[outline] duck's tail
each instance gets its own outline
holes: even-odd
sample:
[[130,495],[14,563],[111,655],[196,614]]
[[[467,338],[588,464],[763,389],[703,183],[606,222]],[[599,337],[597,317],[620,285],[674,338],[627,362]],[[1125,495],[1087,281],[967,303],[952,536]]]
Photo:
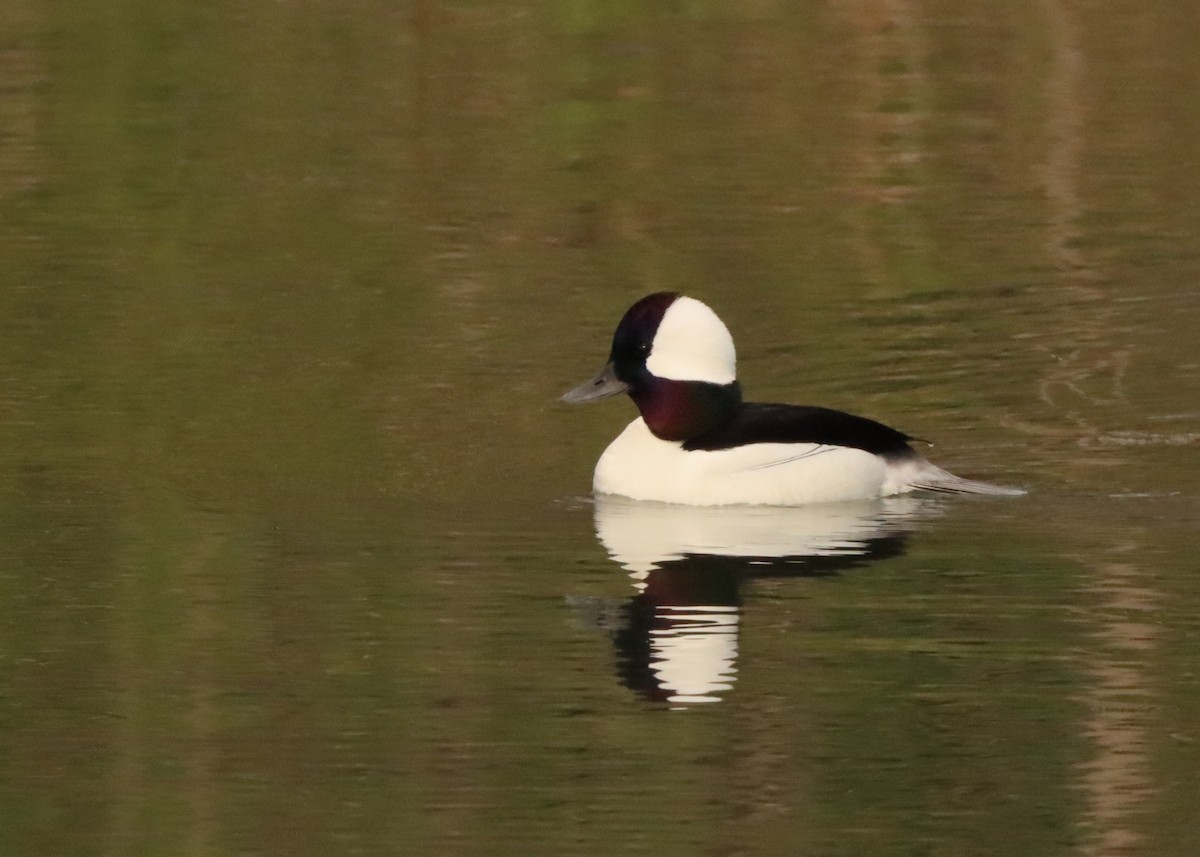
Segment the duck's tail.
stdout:
[[1026,489],[961,478],[925,461],[909,483],[910,489],[953,494],[968,494],[998,496],[1020,496],[1028,493]]

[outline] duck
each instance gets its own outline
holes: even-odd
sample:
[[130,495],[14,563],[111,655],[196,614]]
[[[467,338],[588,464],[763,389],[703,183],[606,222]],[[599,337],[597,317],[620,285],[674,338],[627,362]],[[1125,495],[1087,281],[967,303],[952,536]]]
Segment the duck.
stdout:
[[931,463],[911,445],[919,439],[871,419],[820,406],[745,402],[737,376],[734,338],[716,313],[700,300],[664,290],[642,297],[627,310],[614,331],[608,363],[592,378],[562,395],[562,401],[576,405],[627,393],[640,413],[603,451],[593,473],[593,492],[638,500],[694,506],[753,505],[789,506],[866,500],[919,491],[1017,497],[1024,489],[961,478]]

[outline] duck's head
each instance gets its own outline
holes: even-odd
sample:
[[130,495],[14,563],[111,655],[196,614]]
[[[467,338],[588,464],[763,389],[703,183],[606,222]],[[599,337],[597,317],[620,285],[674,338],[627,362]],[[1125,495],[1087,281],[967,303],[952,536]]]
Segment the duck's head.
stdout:
[[626,391],[637,405],[650,430],[663,440],[686,440],[710,430],[733,416],[742,400],[736,377],[736,357],[733,339],[725,325],[709,307],[698,300],[670,292],[659,292],[640,299],[626,312],[615,332],[607,365],[595,377],[562,396],[563,401],[574,403],[593,401]]

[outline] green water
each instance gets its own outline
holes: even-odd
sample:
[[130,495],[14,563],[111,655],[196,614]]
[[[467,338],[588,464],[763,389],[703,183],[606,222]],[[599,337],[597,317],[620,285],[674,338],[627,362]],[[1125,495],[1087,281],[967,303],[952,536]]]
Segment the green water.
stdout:
[[[0,854],[859,855],[1192,855],[1200,825],[1200,466],[1200,53],[1200,21],[1189,2],[614,3],[47,3],[1,0],[0,68]],[[930,456],[957,473],[1032,488],[1018,501],[935,500],[890,517],[662,520],[595,506],[587,494],[594,459],[633,414],[625,400],[572,409],[556,399],[602,364],[613,325],[630,302],[658,288],[684,291],[711,303],[734,331],[747,396],[820,404],[863,413],[935,442]],[[791,545],[741,552],[748,530]]]

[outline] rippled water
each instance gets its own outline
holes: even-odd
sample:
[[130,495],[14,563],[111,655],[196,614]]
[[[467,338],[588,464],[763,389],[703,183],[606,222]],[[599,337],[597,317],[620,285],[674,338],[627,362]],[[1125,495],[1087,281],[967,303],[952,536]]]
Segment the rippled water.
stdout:
[[[16,854],[961,854],[1192,855],[1200,822],[1200,577],[1196,560],[1200,437],[1200,124],[1196,19],[1189,4],[891,3],[634,6],[332,3],[183,6],[132,1],[114,5],[7,3],[0,60],[0,646],[0,851]],[[1030,487],[1024,499],[921,497],[803,509],[679,509],[588,496],[593,461],[633,413],[625,400],[569,409],[556,399],[602,363],[613,324],[631,301],[654,289],[684,290],[711,303],[732,328],[748,397],[822,404],[868,415],[935,442],[930,457],[958,474]]]

